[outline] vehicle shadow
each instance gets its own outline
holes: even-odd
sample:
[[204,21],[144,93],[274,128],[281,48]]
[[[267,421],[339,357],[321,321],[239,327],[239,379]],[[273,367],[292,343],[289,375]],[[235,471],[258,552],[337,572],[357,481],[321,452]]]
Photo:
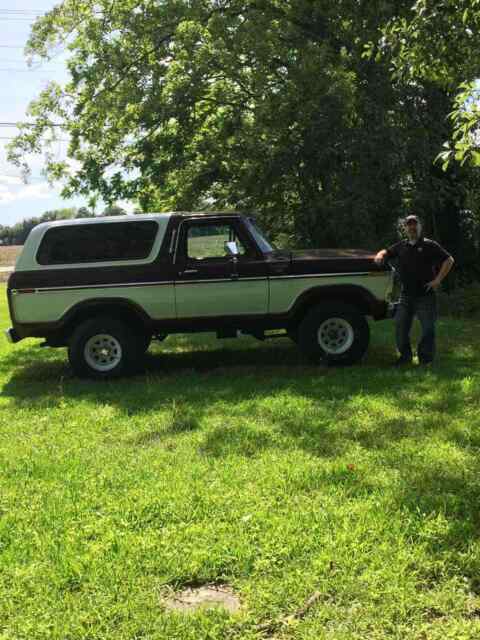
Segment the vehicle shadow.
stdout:
[[[190,396],[197,402],[196,391],[205,397],[202,403],[208,403],[210,388],[215,395],[231,394],[237,400],[254,395],[269,395],[286,388],[315,399],[340,399],[362,391],[376,395],[380,392],[391,394],[399,383],[407,396],[414,386],[419,393],[430,388],[432,378],[448,385],[471,374],[477,360],[476,353],[454,354],[445,348],[445,360],[430,371],[414,366],[397,370],[391,367],[392,355],[391,348],[380,343],[371,349],[363,363],[350,367],[331,367],[321,364],[311,364],[287,338],[269,343],[247,342],[239,346],[217,347],[192,345],[187,336],[184,341],[177,340],[174,349],[163,350],[158,346],[146,355],[144,362],[136,375],[115,380],[96,381],[76,378],[68,364],[64,349],[42,349],[29,347],[11,352],[0,359],[0,373],[10,375],[2,390],[2,395],[16,402],[33,402],[61,394],[66,397],[107,400],[134,411],[136,406],[129,406],[142,387],[157,386],[151,410],[166,399],[188,400]],[[181,385],[182,379],[196,378],[197,384],[192,386]],[[319,383],[312,386],[312,379]]]
[[[405,511],[405,522],[415,522],[408,534],[413,542],[423,536],[422,519],[442,516],[447,524],[431,539],[421,541],[433,556],[464,551],[480,530],[478,506],[480,498],[479,462],[474,454],[480,446],[480,432],[464,415],[479,416],[480,400],[475,374],[480,362],[478,349],[467,344],[458,350],[453,343],[445,345],[440,362],[432,370],[413,366],[398,370],[390,367],[391,349],[383,343],[376,344],[362,365],[346,368],[329,368],[309,365],[293,345],[286,341],[269,344],[200,348],[178,341],[173,349],[163,351],[158,347],[146,358],[143,372],[130,379],[96,382],[74,379],[62,351],[37,351],[27,348],[3,357],[0,367],[12,372],[2,394],[20,407],[58,408],[60,400],[112,405],[129,416],[152,414],[172,406],[179,407],[176,417],[173,409],[166,424],[123,440],[130,447],[154,446],[188,431],[197,431],[197,455],[212,458],[242,457],[252,459],[270,450],[289,451],[302,450],[319,462],[313,486],[336,486],[350,499],[372,494],[381,496],[384,490],[382,474],[397,474],[393,490],[390,486],[389,509]],[[344,460],[360,451],[375,462],[379,474],[347,469]],[[471,562],[461,570],[469,580],[471,591],[480,593],[479,566]],[[445,457],[425,459],[422,451],[432,451],[432,444],[451,453],[451,463],[445,465]],[[218,408],[226,422],[207,426],[203,419]],[[426,571],[420,578],[427,584],[436,579]],[[313,490],[306,482],[298,485],[298,492]],[[321,464],[326,460],[335,464]]]

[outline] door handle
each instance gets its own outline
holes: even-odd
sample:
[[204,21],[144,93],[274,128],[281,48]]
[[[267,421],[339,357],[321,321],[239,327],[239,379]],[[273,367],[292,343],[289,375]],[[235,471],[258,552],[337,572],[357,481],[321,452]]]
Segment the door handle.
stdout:
[[182,275],[197,274],[198,272],[198,270],[194,269],[187,269],[183,271]]

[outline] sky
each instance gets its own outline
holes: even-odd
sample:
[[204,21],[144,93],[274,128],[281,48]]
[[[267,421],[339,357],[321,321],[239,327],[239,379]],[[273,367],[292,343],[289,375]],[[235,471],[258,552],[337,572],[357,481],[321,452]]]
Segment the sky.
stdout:
[[[30,101],[36,97],[49,81],[54,80],[61,83],[68,79],[65,64],[65,55],[60,54],[50,61],[34,63],[32,67],[28,67],[23,51],[32,24],[36,16],[52,8],[59,0],[0,0],[0,225],[11,225],[25,218],[40,215],[45,211],[60,208],[86,205],[86,200],[81,198],[65,200],[60,197],[60,187],[50,187],[42,174],[42,156],[36,156],[31,159],[31,177],[28,184],[23,184],[18,168],[7,162],[5,147],[11,138],[15,136],[17,128],[3,124],[28,120],[26,110]],[[67,149],[66,142],[59,142],[55,151],[59,160],[65,158]]]

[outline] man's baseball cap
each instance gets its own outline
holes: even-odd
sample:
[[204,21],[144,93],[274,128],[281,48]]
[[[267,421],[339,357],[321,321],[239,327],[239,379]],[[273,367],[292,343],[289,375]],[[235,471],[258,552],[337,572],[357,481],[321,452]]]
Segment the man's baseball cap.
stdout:
[[420,222],[419,218],[415,215],[411,214],[405,218],[405,224],[410,224],[408,223],[414,222],[417,224],[421,223]]

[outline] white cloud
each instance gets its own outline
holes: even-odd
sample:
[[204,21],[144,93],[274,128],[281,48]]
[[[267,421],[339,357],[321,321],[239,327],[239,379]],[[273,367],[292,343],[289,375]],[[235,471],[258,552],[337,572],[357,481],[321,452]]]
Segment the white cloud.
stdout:
[[14,194],[10,192],[8,188],[4,185],[0,183],[0,205],[5,204],[7,204],[11,202],[15,199]]
[[22,184],[22,180],[20,177],[16,177],[8,175],[0,175],[0,185],[20,185]]
[[71,173],[77,172],[83,165],[82,163],[74,158],[65,158],[64,160],[67,164],[69,168]]
[[32,199],[33,200],[49,198],[56,195],[56,192],[49,187],[48,183],[30,184],[24,185],[16,183],[13,186],[10,182],[8,187],[4,184],[2,184],[0,179],[0,205],[8,204],[15,201]]
[[128,214],[129,214],[133,213],[136,208],[136,205],[135,205],[131,202],[127,200],[119,200],[121,201],[117,201],[117,205],[124,209],[127,213]]

